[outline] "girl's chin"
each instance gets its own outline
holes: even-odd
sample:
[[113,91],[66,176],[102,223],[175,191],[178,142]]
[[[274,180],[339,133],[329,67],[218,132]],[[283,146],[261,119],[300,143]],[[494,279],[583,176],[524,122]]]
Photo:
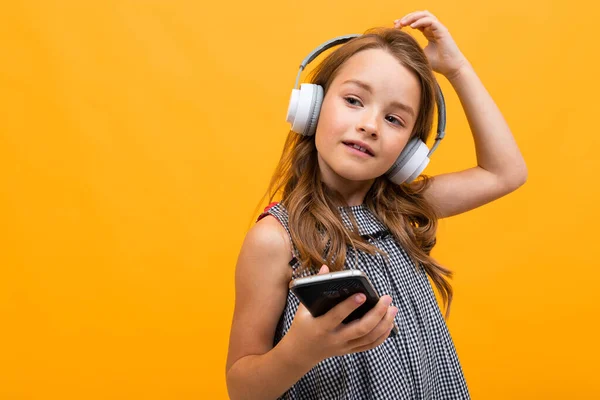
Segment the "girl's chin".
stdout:
[[340,160],[334,167],[335,172],[339,175],[347,179],[354,180],[366,180],[373,179],[381,175],[385,172],[378,171],[377,165],[373,163],[363,164],[344,160]]
[[350,181],[357,182],[373,180],[383,173],[379,173],[372,168],[376,165],[369,165],[346,159],[343,157],[332,160],[332,163],[328,163],[324,160],[320,160],[324,162],[322,166],[329,170],[341,178]]
[[347,168],[342,168],[334,169],[337,175],[344,179],[355,182],[366,181],[372,180],[378,177],[366,171],[357,171],[355,166],[353,169]]

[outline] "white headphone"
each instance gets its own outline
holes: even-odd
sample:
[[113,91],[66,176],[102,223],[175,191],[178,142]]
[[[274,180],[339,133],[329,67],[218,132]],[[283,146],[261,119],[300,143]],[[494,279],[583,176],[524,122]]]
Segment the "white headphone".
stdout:
[[[362,35],[352,34],[337,37],[322,44],[314,50],[302,61],[291,96],[286,119],[292,125],[291,130],[304,136],[312,136],[315,132],[324,95],[323,89],[320,85],[304,83],[300,85],[300,89],[296,89],[301,73],[308,64],[322,52],[332,47],[346,42]],[[385,175],[395,184],[409,183],[416,179],[428,165],[431,156],[445,135],[446,116],[444,98],[440,87],[437,83],[437,96],[436,100],[438,115],[436,139],[430,151],[427,145],[417,136],[413,137],[406,145],[397,159]]]

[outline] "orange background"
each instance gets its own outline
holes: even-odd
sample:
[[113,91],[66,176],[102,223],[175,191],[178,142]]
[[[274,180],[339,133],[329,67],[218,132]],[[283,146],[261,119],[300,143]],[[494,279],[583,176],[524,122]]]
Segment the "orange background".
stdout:
[[[234,269],[238,251],[279,156],[288,127],[284,117],[299,62],[317,45],[340,34],[359,33],[372,26],[391,25],[393,20],[415,10],[428,8],[447,26],[503,112],[529,165],[529,183],[513,194],[475,211],[441,221],[435,257],[455,271],[455,300],[449,325],[474,399],[597,399],[599,280],[599,169],[597,49],[599,6],[593,3],[506,0],[501,2],[396,1],[292,2],[217,2],[137,0],[69,1],[21,1],[4,3],[0,18],[0,99],[0,320],[0,399],[225,399],[225,360],[234,301]],[[472,139],[457,97],[446,80],[440,76],[448,107],[447,135],[426,173],[433,174],[471,167],[475,161]]]

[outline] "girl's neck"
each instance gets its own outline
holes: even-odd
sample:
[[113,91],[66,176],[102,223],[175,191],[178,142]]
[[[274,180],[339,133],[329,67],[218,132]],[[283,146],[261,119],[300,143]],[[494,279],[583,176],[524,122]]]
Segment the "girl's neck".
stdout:
[[340,176],[328,167],[325,166],[319,170],[320,179],[327,187],[340,193],[343,199],[344,199],[348,206],[354,206],[363,204],[365,197],[375,180],[376,179],[372,179],[364,181],[358,181],[350,180]]

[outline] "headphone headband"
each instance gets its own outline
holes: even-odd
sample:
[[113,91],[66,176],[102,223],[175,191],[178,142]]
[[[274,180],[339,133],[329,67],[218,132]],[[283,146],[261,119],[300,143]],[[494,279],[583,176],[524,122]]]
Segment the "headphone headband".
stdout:
[[350,40],[354,38],[363,36],[359,34],[350,34],[346,35],[339,36],[328,41],[323,43],[313,50],[301,63],[299,72],[298,72],[294,88],[296,88],[298,84],[299,78],[301,73],[307,65],[315,59],[318,55],[332,47],[341,44],[345,43]]

